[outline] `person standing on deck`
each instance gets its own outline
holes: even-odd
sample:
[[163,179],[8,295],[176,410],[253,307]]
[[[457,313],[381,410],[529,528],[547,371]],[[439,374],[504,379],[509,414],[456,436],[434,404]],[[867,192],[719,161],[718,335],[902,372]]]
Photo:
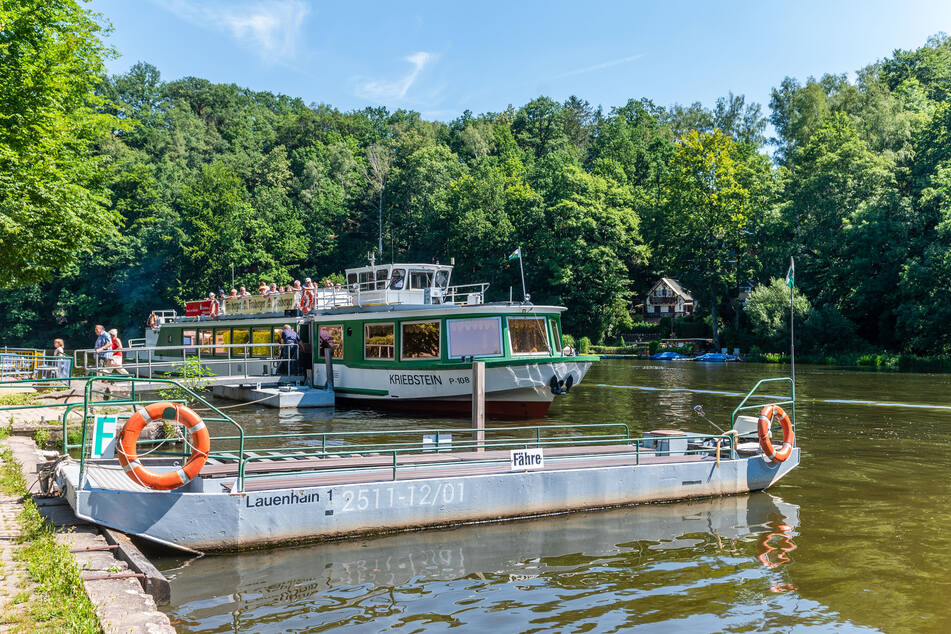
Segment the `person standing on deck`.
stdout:
[[94,330],[97,337],[94,347],[96,355],[97,374],[101,376],[106,373],[104,369],[108,367],[112,357],[112,341],[109,334],[102,325],[96,325]]
[[56,338],[54,341],[54,348],[53,355],[55,359],[56,373],[57,378],[67,378],[69,375],[69,370],[70,366],[68,357],[66,355],[64,347],[64,340],[60,338]]
[[299,335],[289,324],[285,324],[281,333],[282,355],[287,361],[287,375],[297,375],[299,372],[298,366],[300,343],[300,339]]
[[112,339],[112,346],[113,354],[110,365],[115,373],[129,375],[128,371],[122,367],[123,359],[123,355],[121,350],[123,347],[123,343],[119,337],[117,329],[110,329],[109,333]]

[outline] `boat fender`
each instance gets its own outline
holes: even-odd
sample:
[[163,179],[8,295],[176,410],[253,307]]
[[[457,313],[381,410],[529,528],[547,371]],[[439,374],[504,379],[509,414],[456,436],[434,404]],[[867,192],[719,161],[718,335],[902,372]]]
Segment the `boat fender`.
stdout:
[[[789,417],[783,409],[777,405],[770,404],[765,406],[761,411],[758,421],[758,433],[760,447],[765,455],[774,462],[783,462],[791,455],[795,440],[795,434]],[[783,434],[783,444],[778,450],[774,449],[770,436],[770,430],[771,422],[774,416],[778,418]]]
[[[210,437],[207,427],[199,415],[185,405],[167,402],[158,402],[139,408],[126,422],[119,436],[117,444],[118,460],[123,469],[132,480],[148,488],[156,490],[172,490],[185,485],[198,475],[204,465],[210,450]],[[184,424],[189,434],[192,453],[185,465],[173,472],[157,473],[146,469],[138,459],[136,444],[140,433],[149,422],[165,418],[173,419]]]

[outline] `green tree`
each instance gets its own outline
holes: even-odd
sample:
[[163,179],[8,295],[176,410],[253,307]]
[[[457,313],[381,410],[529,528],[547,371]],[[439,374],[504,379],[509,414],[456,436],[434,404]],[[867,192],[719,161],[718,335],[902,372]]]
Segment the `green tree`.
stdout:
[[17,286],[50,278],[57,270],[75,265],[80,255],[112,235],[118,217],[105,206],[103,161],[91,154],[92,141],[121,125],[114,116],[97,111],[100,101],[93,92],[104,68],[102,59],[112,53],[98,38],[104,28],[96,15],[89,13],[72,0],[11,0],[0,4],[0,253],[0,286]]
[[682,137],[673,157],[666,182],[657,243],[654,247],[655,268],[681,281],[703,298],[711,310],[714,345],[719,346],[718,318],[720,301],[727,289],[736,289],[738,283],[753,276],[758,260],[752,256],[759,223],[771,201],[772,190],[771,175],[766,159],[746,145],[740,145],[719,131],[701,134],[694,131]]

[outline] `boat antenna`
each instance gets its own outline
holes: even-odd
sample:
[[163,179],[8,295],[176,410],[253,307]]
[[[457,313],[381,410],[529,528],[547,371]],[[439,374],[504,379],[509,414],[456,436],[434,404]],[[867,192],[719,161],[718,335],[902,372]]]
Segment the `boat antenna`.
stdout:
[[698,404],[692,409],[695,413],[718,430],[722,435],[727,433],[706,416],[702,404]]

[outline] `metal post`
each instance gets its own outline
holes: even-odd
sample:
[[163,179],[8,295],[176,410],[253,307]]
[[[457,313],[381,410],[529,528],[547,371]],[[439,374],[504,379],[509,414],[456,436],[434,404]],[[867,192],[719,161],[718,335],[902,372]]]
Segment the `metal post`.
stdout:
[[332,347],[327,347],[324,352],[325,358],[326,376],[325,389],[333,390],[332,354]]
[[479,452],[484,451],[485,431],[485,363],[482,361],[473,361],[472,366],[472,416],[473,438]]
[[520,267],[521,279],[523,294],[523,302],[527,301],[527,295],[526,291],[524,274],[523,261],[523,256],[521,251],[521,247],[518,248],[519,258],[519,263]]
[[789,278],[788,283],[790,290],[790,340],[791,362],[791,377],[792,385],[791,389],[793,402],[791,408],[793,425],[795,425],[795,354],[794,331],[794,275],[794,260],[791,255],[790,262],[790,272],[787,277]]

